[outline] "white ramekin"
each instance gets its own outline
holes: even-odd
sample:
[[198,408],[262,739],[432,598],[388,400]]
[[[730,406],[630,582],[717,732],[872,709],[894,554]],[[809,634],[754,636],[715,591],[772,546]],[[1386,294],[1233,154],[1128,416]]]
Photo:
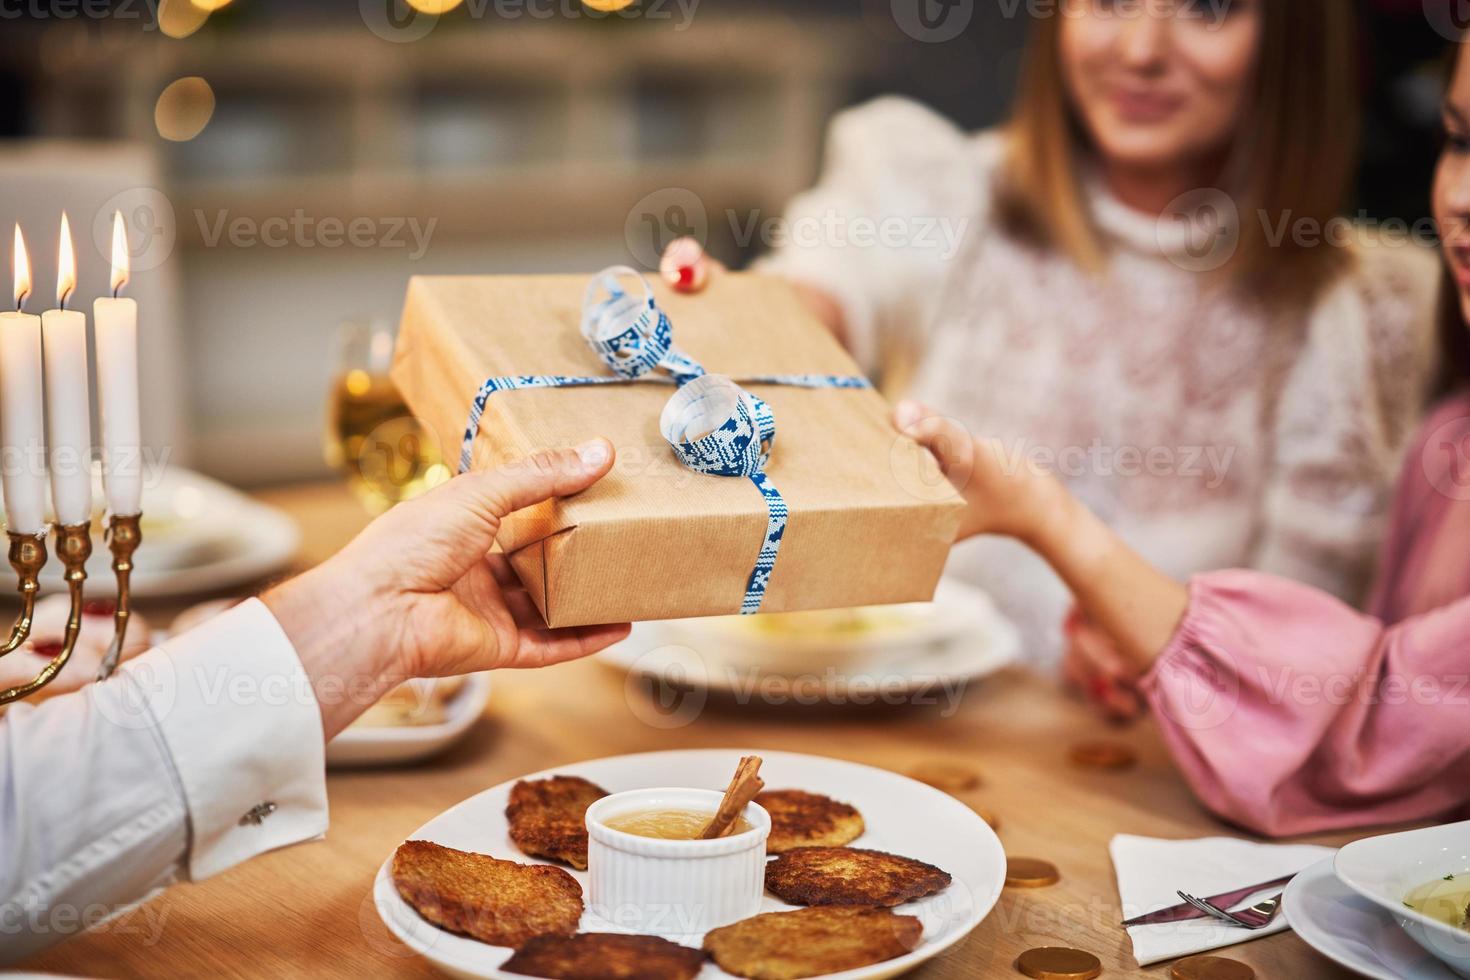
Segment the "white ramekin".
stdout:
[[623,815],[654,809],[679,809],[715,812],[724,794],[714,791],[683,788],[657,788],[618,793],[594,802],[585,813],[589,838],[589,911],[621,928],[671,938],[688,937],[756,915],[763,897],[767,839],[770,831],[770,816],[761,806],[751,803],[742,815],[752,828],[740,834],[713,840],[665,840],[642,837],[609,828],[604,821]]

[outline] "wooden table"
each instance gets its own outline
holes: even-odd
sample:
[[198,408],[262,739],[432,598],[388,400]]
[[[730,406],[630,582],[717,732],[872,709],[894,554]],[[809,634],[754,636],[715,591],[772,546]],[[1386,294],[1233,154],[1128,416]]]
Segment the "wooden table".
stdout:
[[[627,690],[623,677],[602,663],[584,662],[538,671],[497,674],[489,710],[466,739],[439,758],[413,768],[329,773],[331,829],[325,840],[266,855],[200,884],[180,886],[104,929],[77,937],[21,965],[32,969],[89,976],[292,977],[435,976],[434,971],[391,938],[377,918],[370,895],[375,871],[400,840],[443,809],[487,787],[531,771],[616,754],[673,748],[719,747],[798,751],[837,757],[903,772],[919,764],[944,759],[975,767],[985,781],[961,799],[995,813],[1008,854],[1051,859],[1063,872],[1060,885],[1038,890],[1006,890],[993,912],[967,940],[910,976],[923,980],[1021,976],[1012,967],[1019,952],[1038,945],[1071,945],[1099,955],[1107,977],[1168,977],[1168,965],[1137,969],[1120,918],[1107,842],[1117,832],[1177,838],[1236,833],[1208,816],[1184,788],[1150,725],[1120,733],[1108,731],[1083,707],[1062,696],[1051,681],[1012,670],[970,688],[952,713],[945,704],[821,711],[711,703],[686,727],[665,731],[640,721],[643,693]],[[345,490],[326,484],[261,494],[296,517],[304,530],[302,564],[321,560],[349,537],[365,520]],[[1234,947],[1225,954],[1253,965],[1258,977],[1304,979],[1349,976],[1288,932]],[[1127,741],[1140,753],[1139,766],[1119,773],[1078,770],[1065,760],[1071,743],[1101,734]],[[1312,839],[1339,845],[1354,835]]]

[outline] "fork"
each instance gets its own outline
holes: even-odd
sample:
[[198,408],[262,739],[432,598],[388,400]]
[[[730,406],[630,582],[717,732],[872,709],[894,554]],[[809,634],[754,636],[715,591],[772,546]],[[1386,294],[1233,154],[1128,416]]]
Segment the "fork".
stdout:
[[1180,891],[1179,896],[1185,901],[1206,914],[1231,924],[1252,930],[1262,929],[1271,923],[1280,909],[1282,894],[1263,900],[1250,907],[1233,912],[1224,910],[1204,900]]

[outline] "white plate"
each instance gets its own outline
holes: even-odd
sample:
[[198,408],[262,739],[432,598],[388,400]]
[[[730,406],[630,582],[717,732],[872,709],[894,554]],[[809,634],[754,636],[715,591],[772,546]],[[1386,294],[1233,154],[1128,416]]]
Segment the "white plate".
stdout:
[[1455,974],[1409,938],[1390,915],[1336,878],[1331,857],[1299,873],[1286,887],[1282,910],[1298,937],[1326,958],[1373,980],[1458,980]]
[[[290,517],[222,483],[183,468],[170,467],[143,490],[144,538],[135,558],[131,592],[140,599],[205,593],[255,581],[286,566],[298,551],[299,531]],[[101,521],[93,520],[94,550],[88,565],[87,593],[92,596],[115,595],[115,580],[110,568],[110,554],[101,539]],[[62,568],[53,556],[40,574],[43,593],[64,591]]]
[[[868,830],[854,845],[893,852],[935,864],[953,875],[952,885],[942,893],[899,907],[898,912],[918,916],[926,925],[922,944],[911,953],[881,964],[829,975],[827,980],[880,980],[906,972],[963,939],[980,923],[999,897],[1005,879],[1005,855],[993,831],[974,811],[945,793],[891,772],[849,762],[782,752],[757,752],[765,759],[761,774],[771,788],[799,787],[853,803],[863,813]],[[751,752],[732,750],[693,750],[623,756],[569,765],[522,777],[529,780],[559,774],[582,776],[612,792],[669,785],[723,789],[741,756]],[[512,952],[441,930],[425,922],[400,898],[391,880],[391,854],[378,872],[374,888],[374,903],[387,928],[408,946],[454,977],[525,980],[499,969]],[[504,811],[514,780],[473,796],[428,822],[409,837],[522,862],[545,863],[524,857],[509,838]],[[582,931],[623,931],[586,913],[581,924]],[[761,912],[793,908],[767,895]],[[730,976],[711,964],[699,974],[703,980]],[[586,873],[573,871],[573,875],[586,888]]]
[[1334,866],[1337,877],[1350,888],[1379,907],[1403,927],[1404,931],[1425,949],[1463,975],[1470,976],[1470,931],[1448,925],[1407,907],[1403,901],[1413,889],[1449,874],[1458,876],[1470,872],[1470,820],[1445,825],[1376,836],[1353,842],[1338,850]]
[[636,676],[653,678],[669,684],[742,697],[757,691],[767,700],[798,704],[819,701],[830,704],[896,699],[922,691],[945,690],[993,673],[1014,662],[1020,651],[1020,633],[996,608],[986,593],[946,580],[938,594],[945,606],[943,632],[925,631],[921,641],[890,636],[888,645],[865,649],[859,655],[819,666],[804,653],[795,656],[805,670],[784,667],[774,658],[733,658],[724,644],[723,629],[714,627],[715,641],[701,642],[694,620],[636,623],[629,638],[598,655],[602,662]]
[[376,726],[350,726],[337,735],[326,747],[326,761],[329,766],[345,767],[399,764],[423,759],[442,751],[464,736],[483,713],[491,693],[491,677],[489,671],[466,676],[464,686],[448,701],[446,721],[432,725],[394,727]]

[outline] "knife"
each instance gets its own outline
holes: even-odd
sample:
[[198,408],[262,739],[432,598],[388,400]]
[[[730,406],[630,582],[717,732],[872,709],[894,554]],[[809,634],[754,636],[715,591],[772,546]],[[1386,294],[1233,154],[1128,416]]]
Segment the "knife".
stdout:
[[[1181,903],[1122,921],[1122,926],[1127,927],[1168,923],[1206,917],[1204,913],[1187,903]],[[1291,874],[1269,881],[1209,897],[1204,900],[1225,910],[1259,891],[1287,884],[1296,874]]]

